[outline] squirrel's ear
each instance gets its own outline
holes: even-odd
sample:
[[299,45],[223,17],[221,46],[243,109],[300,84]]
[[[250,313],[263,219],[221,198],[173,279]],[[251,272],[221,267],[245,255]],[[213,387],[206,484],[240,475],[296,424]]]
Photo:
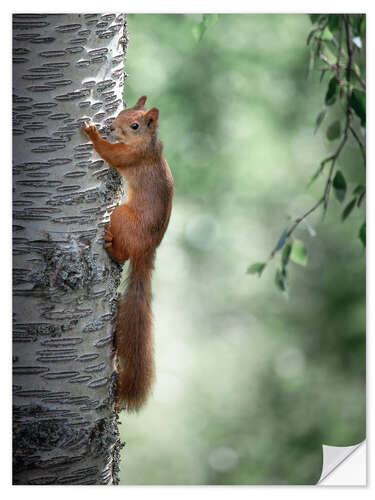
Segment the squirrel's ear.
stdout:
[[152,128],[156,128],[159,116],[159,109],[154,107],[155,108],[152,108],[145,113],[145,117],[146,121],[148,127]]
[[134,107],[134,108],[139,109],[139,108],[143,108],[145,103],[147,99],[147,96],[144,96],[140,97]]

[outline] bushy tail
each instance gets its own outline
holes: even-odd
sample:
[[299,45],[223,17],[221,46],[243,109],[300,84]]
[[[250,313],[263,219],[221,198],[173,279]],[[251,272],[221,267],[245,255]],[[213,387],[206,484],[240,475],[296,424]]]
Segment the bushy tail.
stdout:
[[125,294],[120,297],[116,335],[116,347],[118,362],[118,381],[116,402],[119,409],[126,409],[130,411],[138,411],[145,402],[150,391],[154,378],[153,342],[152,327],[151,296],[151,275],[155,253],[153,251],[140,257],[131,260],[131,269]]

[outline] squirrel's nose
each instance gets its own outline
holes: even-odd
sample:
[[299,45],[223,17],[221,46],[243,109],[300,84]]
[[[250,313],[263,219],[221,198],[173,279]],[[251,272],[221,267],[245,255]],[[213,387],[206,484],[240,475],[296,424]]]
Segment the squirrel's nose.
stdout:
[[112,125],[114,124],[110,125],[110,131],[112,131],[112,133],[115,129],[114,125]]

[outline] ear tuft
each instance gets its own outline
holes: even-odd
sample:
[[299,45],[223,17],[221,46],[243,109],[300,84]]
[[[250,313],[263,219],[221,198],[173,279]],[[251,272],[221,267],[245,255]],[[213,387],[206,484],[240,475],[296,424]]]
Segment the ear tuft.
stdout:
[[146,122],[148,127],[152,128],[156,128],[159,116],[159,109],[155,107],[152,108],[146,112],[145,116]]
[[134,107],[136,109],[138,109],[143,108],[145,103],[147,99],[147,96],[143,96],[141,97],[140,97]]

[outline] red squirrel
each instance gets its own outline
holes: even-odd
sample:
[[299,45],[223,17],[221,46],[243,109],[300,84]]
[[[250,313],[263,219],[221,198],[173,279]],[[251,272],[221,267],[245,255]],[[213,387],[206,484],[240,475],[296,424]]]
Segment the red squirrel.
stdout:
[[103,139],[94,125],[84,122],[82,127],[98,153],[110,166],[115,168],[125,177],[127,184],[127,201],[115,208],[110,217],[110,223],[104,237],[106,249],[112,258],[121,263],[130,258],[131,268],[126,292],[121,296],[119,301],[115,342],[117,357],[118,380],[116,399],[116,408],[138,411],[145,402],[150,391],[154,377],[151,299],[151,274],[153,267],[156,249],[162,240],[170,219],[173,191],[173,177],[163,154],[163,145],[157,133],[159,113],[158,108],[144,109],[147,96],[142,96],[132,108],[121,111],[110,127],[119,142],[111,143]]

